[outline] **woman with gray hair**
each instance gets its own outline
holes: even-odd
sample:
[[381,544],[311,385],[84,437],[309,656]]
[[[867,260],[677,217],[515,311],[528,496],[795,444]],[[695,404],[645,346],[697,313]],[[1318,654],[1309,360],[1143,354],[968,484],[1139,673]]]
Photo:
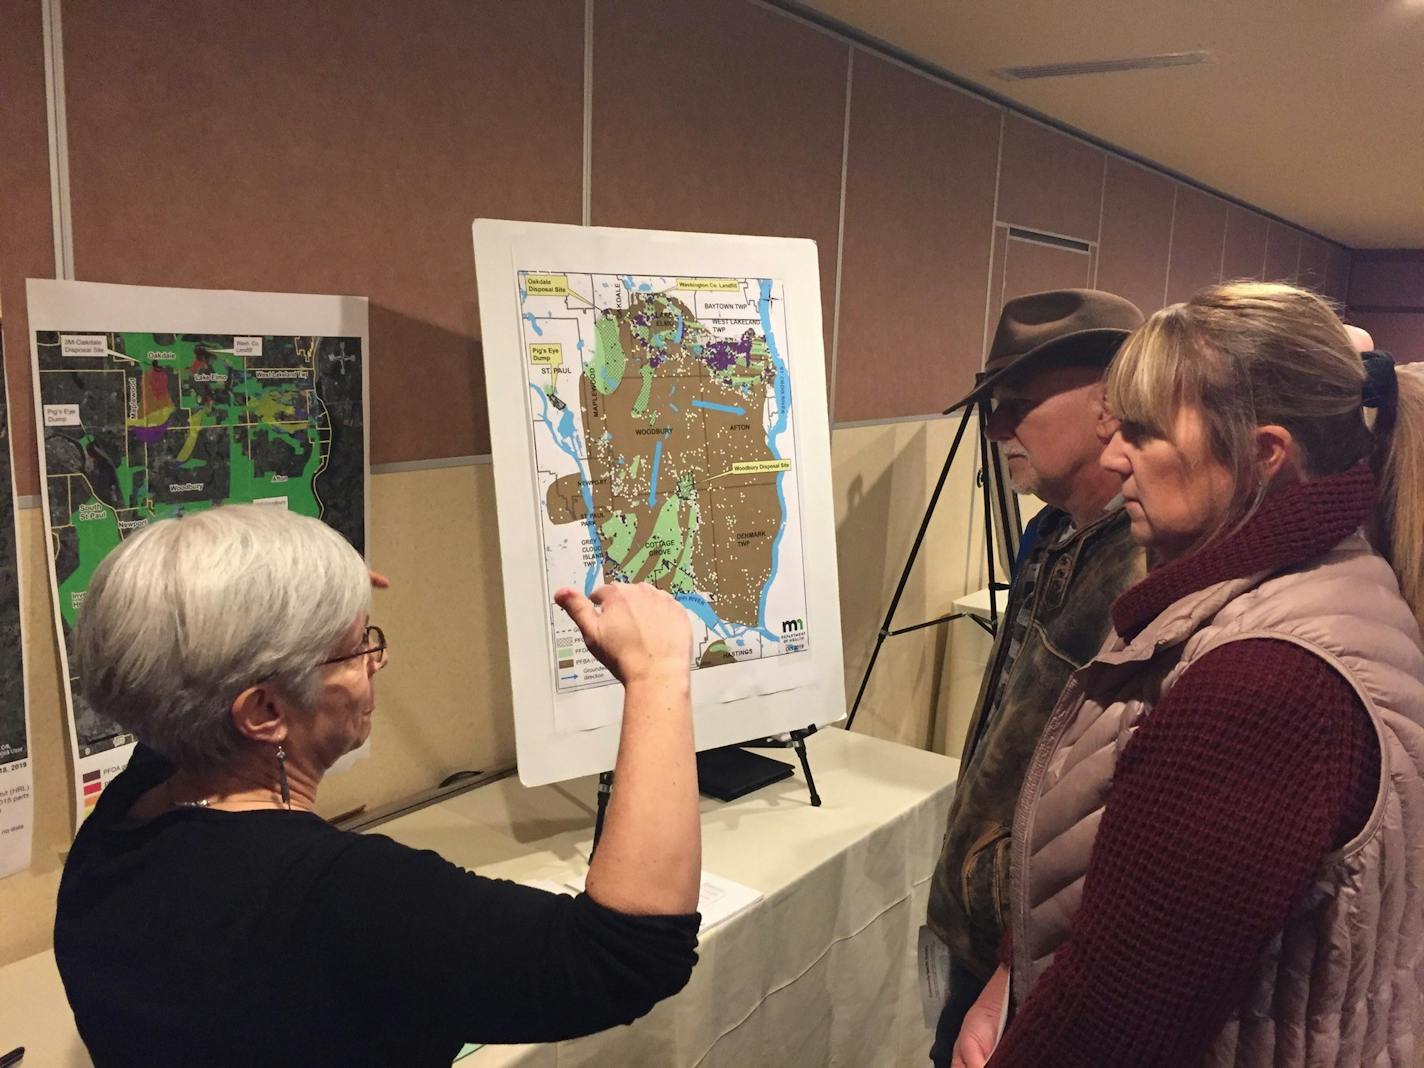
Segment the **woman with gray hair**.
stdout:
[[650,586],[609,585],[587,597],[565,588],[555,598],[625,689],[618,781],[584,895],[568,897],[478,876],[380,835],[341,832],[313,814],[323,773],[370,735],[377,675],[388,657],[385,634],[369,621],[371,578],[360,555],[322,522],[279,509],[231,505],[155,524],[127,540],[101,564],[90,584],[75,639],[85,699],[141,739],[135,758],[108,787],[76,837],[61,882],[55,931],[55,955],[81,1033],[97,1065],[449,1064],[464,1042],[550,1042],[629,1022],[684,986],[695,961],[700,844],[690,706],[690,630],[682,606]]

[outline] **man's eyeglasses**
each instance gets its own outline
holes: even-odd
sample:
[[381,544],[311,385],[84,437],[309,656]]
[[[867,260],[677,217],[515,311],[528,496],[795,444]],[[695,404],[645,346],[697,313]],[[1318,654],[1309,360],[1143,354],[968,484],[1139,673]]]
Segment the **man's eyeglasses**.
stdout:
[[1017,426],[1017,424],[1043,401],[1024,397],[997,397],[991,400],[990,415],[1000,425]]
[[386,637],[380,626],[370,625],[365,629],[363,647],[353,652],[322,661],[320,666],[347,661],[357,657],[368,656],[373,657],[375,666],[383,667],[388,658],[388,647]]

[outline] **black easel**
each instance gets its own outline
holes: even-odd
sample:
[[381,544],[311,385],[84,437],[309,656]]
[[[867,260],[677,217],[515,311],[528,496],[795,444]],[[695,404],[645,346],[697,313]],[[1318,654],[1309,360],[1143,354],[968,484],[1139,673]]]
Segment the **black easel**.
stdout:
[[818,730],[817,725],[811,724],[805,728],[792,730],[783,737],[770,737],[740,744],[744,747],[759,748],[789,748],[794,750],[799,758],[810,796],[810,802],[813,807],[821,807],[822,801],[815,785],[809,762],[805,739]]
[[[887,638],[942,624],[967,616],[992,635],[996,633],[998,622],[997,593],[1009,590],[1009,583],[996,581],[995,544],[995,523],[991,508],[991,484],[996,495],[1000,518],[999,528],[1010,556],[1023,532],[1016,499],[1012,500],[1000,474],[1003,470],[998,444],[988,439],[985,429],[991,412],[988,397],[981,397],[966,406],[879,632],[846,722],[847,731],[852,727],[882,647]],[[987,622],[968,613],[952,613],[932,620],[893,630],[891,625],[970,419],[978,413],[979,469],[976,480],[982,492],[985,549],[990,599],[990,618]]]
[[[821,807],[822,800],[817,790],[811,770],[805,739],[819,730],[814,723],[805,728],[795,729],[782,736],[764,738],[742,743],[737,748],[789,748],[795,751],[799,759],[810,797],[810,804],[814,807]],[[597,791],[597,806],[593,841],[589,857],[591,861],[602,835],[608,805],[613,786],[613,771],[600,773]],[[752,760],[752,754],[740,754]]]

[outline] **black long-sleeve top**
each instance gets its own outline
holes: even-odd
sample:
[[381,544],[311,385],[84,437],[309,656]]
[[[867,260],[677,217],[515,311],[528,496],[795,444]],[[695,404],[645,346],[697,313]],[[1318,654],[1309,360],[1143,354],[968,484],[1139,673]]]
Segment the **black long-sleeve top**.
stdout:
[[685,985],[696,960],[697,916],[634,917],[605,908],[586,896],[562,896],[465,872],[432,852],[410,849],[380,835],[342,832],[309,813],[280,810],[239,812],[182,807],[144,822],[126,819],[133,801],[172,773],[172,766],[142,748],[127,769],[110,784],[75,839],[61,880],[54,943],[57,962],[79,1031],[97,1065],[448,1065],[464,1042],[551,1042],[630,1022]]

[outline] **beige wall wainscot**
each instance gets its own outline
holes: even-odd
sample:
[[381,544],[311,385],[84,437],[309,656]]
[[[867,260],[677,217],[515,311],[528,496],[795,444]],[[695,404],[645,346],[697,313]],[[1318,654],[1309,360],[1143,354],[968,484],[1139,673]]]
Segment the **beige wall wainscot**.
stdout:
[[[847,702],[853,701],[885,614],[959,423],[958,416],[841,428],[833,431],[832,446]],[[856,731],[958,757],[992,644],[987,632],[967,618],[887,639],[874,669],[854,727]],[[983,542],[982,492],[976,480],[979,464],[975,421],[970,421],[891,628],[911,626],[954,612],[954,599],[983,588],[989,582]],[[1043,506],[1036,498],[1020,496],[1019,507],[1024,524]],[[1004,560],[996,560],[996,580],[1005,581]]]
[[[853,701],[876,637],[960,419],[954,417],[841,428],[833,432],[832,449],[847,701]],[[959,621],[886,639],[855,722],[855,729],[901,743],[958,754],[957,738],[945,738],[944,725],[936,723],[947,660],[962,636],[971,644],[975,624]],[[910,626],[948,613],[954,598],[985,585],[980,496],[973,481],[979,462],[972,427],[959,451],[892,626]]]

